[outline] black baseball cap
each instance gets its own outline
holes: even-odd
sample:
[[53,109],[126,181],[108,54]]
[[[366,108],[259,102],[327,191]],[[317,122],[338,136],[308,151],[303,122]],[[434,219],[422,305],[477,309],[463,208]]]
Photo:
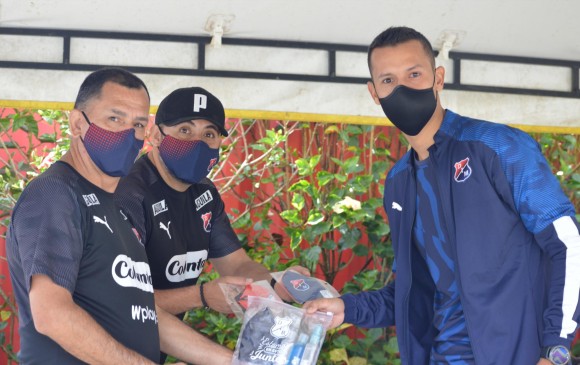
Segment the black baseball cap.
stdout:
[[158,108],[155,118],[156,125],[164,124],[170,126],[189,120],[202,119],[207,120],[214,124],[222,135],[228,136],[228,132],[225,128],[225,112],[222,103],[212,94],[206,90],[200,87],[191,87],[187,88],[182,88],[175,90],[163,99]]

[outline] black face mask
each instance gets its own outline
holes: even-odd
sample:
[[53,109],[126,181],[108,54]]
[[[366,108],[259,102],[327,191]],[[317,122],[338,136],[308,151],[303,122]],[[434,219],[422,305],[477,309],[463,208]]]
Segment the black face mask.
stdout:
[[410,88],[403,85],[397,85],[391,94],[383,98],[379,99],[381,106],[385,114],[393,124],[405,134],[411,136],[415,136],[421,132],[434,113],[437,105],[437,100],[434,94],[432,87],[420,90]]

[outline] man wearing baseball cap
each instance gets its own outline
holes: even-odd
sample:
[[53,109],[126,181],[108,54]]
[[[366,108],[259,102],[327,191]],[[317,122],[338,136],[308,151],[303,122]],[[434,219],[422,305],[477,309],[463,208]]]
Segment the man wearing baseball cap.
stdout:
[[[153,149],[137,161],[129,175],[121,181],[115,195],[118,201],[128,214],[144,243],[150,263],[157,305],[178,316],[193,308],[206,307],[224,313],[232,312],[217,283],[221,282],[243,285],[247,282],[247,278],[271,281],[270,273],[264,266],[251,260],[242,248],[225,212],[225,207],[216,187],[207,177],[210,171],[218,162],[221,137],[228,135],[225,125],[225,114],[221,101],[200,86],[176,89],[160,103],[149,137]],[[196,285],[205,263],[209,259],[221,277],[208,283]],[[283,299],[289,299],[289,295],[275,284]],[[299,272],[309,275],[308,269],[295,267]]]

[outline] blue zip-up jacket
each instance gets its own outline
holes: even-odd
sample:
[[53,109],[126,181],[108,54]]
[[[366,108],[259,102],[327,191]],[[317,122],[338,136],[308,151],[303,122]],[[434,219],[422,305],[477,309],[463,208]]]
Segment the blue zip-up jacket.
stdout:
[[[580,315],[580,236],[573,206],[564,194],[535,141],[524,132],[507,126],[463,117],[448,110],[429,150],[429,157],[436,172],[436,192],[442,205],[444,224],[456,265],[456,277],[476,365],[535,365],[539,359],[541,347],[561,344],[570,347]],[[417,194],[412,150],[389,171],[385,184],[384,205],[390,224],[397,268],[395,281],[378,291],[344,295],[345,321],[362,327],[381,327],[396,325],[402,363],[408,365],[428,365],[436,330],[433,326],[433,297],[436,289],[425,262],[414,246],[412,236]]]

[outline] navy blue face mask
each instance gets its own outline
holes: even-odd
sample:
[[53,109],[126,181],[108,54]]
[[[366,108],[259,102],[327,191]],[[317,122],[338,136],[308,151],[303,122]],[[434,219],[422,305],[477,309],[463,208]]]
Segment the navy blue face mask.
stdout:
[[128,174],[140,151],[143,146],[144,141],[140,140],[135,137],[135,130],[132,128],[119,132],[112,132],[99,127],[90,121],[85,113],[81,112],[85,119],[89,125],[87,132],[82,140],[89,155],[93,161],[101,171],[110,176],[117,177],[122,177]]
[[210,148],[207,143],[199,140],[191,141],[180,140],[170,136],[166,135],[160,145],[159,150],[161,158],[171,173],[177,178],[185,182],[193,184],[197,183],[207,176],[212,168],[219,162],[219,150]]
[[382,108],[385,114],[393,124],[405,134],[411,136],[415,136],[419,134],[434,114],[437,104],[437,100],[433,88],[421,89],[413,89],[403,85],[398,85],[388,96],[379,99]]

